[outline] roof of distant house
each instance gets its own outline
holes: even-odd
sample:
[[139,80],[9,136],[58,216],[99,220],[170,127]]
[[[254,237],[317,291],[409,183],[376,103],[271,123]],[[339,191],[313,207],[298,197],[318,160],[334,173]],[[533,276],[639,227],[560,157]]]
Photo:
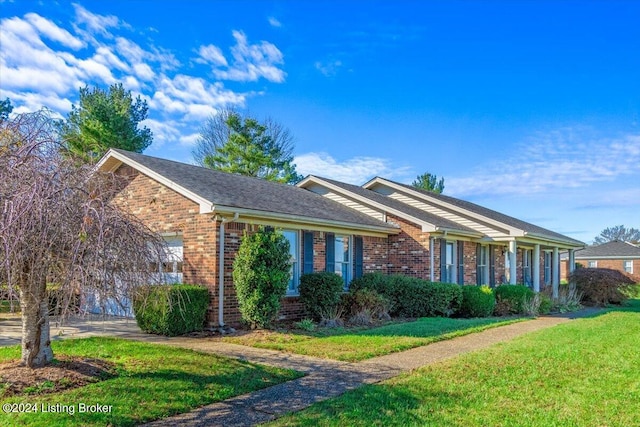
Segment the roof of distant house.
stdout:
[[614,240],[616,241],[613,241],[594,246],[590,246],[575,252],[575,259],[613,259],[636,258],[640,258],[640,247],[625,241]]

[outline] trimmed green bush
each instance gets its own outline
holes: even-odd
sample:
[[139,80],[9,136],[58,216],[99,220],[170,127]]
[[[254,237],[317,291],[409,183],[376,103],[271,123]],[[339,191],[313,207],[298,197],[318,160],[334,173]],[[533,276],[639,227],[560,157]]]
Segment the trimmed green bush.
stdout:
[[291,265],[288,240],[281,233],[269,228],[261,228],[258,232],[250,234],[245,233],[233,264],[233,279],[242,320],[252,328],[264,328],[269,326],[276,317],[280,309],[282,299],[286,294],[290,276]]
[[351,313],[350,322],[354,324],[369,325],[375,320],[388,320],[390,317],[388,313],[390,304],[386,298],[373,289],[362,288],[353,292],[349,292],[344,300],[345,307]]
[[496,305],[494,311],[496,315],[524,314],[525,310],[525,302],[532,299],[535,296],[533,290],[523,285],[501,285],[496,287],[494,292],[496,300]]
[[343,278],[333,272],[317,272],[302,275],[300,279],[299,292],[299,299],[303,306],[306,313],[313,318],[318,321],[332,316],[335,311],[336,307],[340,305],[344,284]]
[[480,286],[462,286],[462,303],[458,315],[461,317],[466,317],[470,318],[475,317],[488,317],[492,315],[496,302],[496,300],[492,289],[486,285]]
[[550,297],[547,295],[543,293],[538,293],[540,300],[539,310],[539,314],[549,314],[551,311],[553,307],[553,303]]
[[458,284],[431,282],[403,275],[393,275],[387,276],[377,273],[363,275],[364,276],[351,282],[350,289],[354,291],[365,288],[374,290],[388,299],[390,303],[390,314],[394,316],[412,317],[452,316],[459,308],[462,301],[462,289]]
[[201,331],[204,327],[207,309],[209,305],[209,293],[206,287],[195,285],[180,284],[182,285],[151,285],[142,287],[137,290],[133,300],[133,305],[136,321],[141,330],[148,333],[170,336],[175,336],[197,331]]
[[586,304],[603,306],[609,304],[620,304],[626,301],[627,295],[633,288],[636,282],[623,273],[617,270],[602,268],[585,268],[575,270],[570,276],[570,282],[575,284],[578,292],[582,294],[582,301]]

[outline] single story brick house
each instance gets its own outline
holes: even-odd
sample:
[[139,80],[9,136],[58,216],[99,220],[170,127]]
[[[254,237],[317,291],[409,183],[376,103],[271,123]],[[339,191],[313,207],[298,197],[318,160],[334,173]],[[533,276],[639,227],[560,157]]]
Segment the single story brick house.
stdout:
[[585,268],[605,268],[618,270],[629,275],[635,279],[640,283],[640,246],[627,242],[617,240],[598,245],[586,247],[575,252],[575,262]]
[[295,186],[280,184],[111,148],[98,164],[100,170],[113,172],[126,178],[127,184],[113,201],[135,215],[166,239],[171,249],[159,272],[171,275],[177,281],[206,285],[210,289],[211,303],[208,319],[211,325],[237,324],[240,320],[232,277],[232,264],[243,234],[254,232],[260,226],[271,226],[281,230],[290,243],[293,268],[288,291],[280,314],[284,319],[302,316],[302,309],[296,296],[300,274],[319,271],[333,271],[343,277],[346,288],[352,279],[369,272],[405,274],[430,280],[466,284],[526,283],[536,290],[545,285],[553,286],[556,293],[560,277],[559,251],[568,251],[570,256],[585,243],[463,200],[419,190],[378,176],[361,187],[311,175]]

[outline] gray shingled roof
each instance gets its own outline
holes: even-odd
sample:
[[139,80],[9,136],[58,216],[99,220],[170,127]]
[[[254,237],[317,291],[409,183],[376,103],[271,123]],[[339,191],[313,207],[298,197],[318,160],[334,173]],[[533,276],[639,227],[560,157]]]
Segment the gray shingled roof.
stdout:
[[326,220],[364,226],[386,228],[392,231],[397,228],[314,193],[294,186],[276,183],[256,178],[216,171],[201,167],[118,149],[113,150],[123,155],[215,205],[224,206],[297,216],[303,218]]
[[469,233],[478,234],[478,232],[468,227],[424,211],[383,195],[356,185],[349,184],[322,177],[313,176],[334,185],[340,188],[366,198],[372,201],[404,213],[415,218],[434,225],[434,226]]
[[583,245],[584,243],[564,235],[515,218],[470,202],[441,194],[434,193],[418,189],[412,186],[396,182],[385,178],[380,178],[408,189],[414,190],[439,200],[467,210],[477,214],[497,221],[505,224],[542,237],[547,237],[556,240],[558,239],[579,245]]
[[613,241],[595,246],[590,246],[575,252],[576,259],[617,258],[621,259],[633,257],[640,258],[640,247],[634,245],[623,241]]

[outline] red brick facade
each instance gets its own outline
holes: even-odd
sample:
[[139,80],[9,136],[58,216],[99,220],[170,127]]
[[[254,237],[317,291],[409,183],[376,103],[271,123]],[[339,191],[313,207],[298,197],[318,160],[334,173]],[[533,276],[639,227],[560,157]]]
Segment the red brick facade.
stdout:
[[[207,319],[212,326],[218,324],[218,250],[220,243],[220,220],[212,215],[199,214],[199,205],[169,188],[127,166],[121,166],[117,173],[128,177],[127,184],[114,201],[135,215],[152,229],[160,233],[176,233],[183,238],[183,282],[204,285],[210,289],[211,303]],[[429,280],[431,272],[430,234],[422,231],[421,226],[389,214],[386,221],[400,226],[400,233],[384,237],[363,236],[363,273],[379,272],[385,274],[403,274]],[[224,322],[234,325],[239,323],[240,317],[232,277],[232,266],[242,238],[243,234],[255,232],[257,226],[243,222],[241,217],[238,221],[225,223],[224,248]],[[465,240],[463,254],[464,284],[476,284],[476,243]],[[313,271],[325,271],[326,232],[313,231]],[[299,318],[304,314],[296,296],[286,296],[279,316],[290,319]],[[507,247],[494,245],[495,273],[495,284],[501,283],[505,277],[504,251]],[[435,280],[440,281],[440,239],[433,238],[433,266]],[[518,282],[522,284],[523,276],[522,261],[524,252],[520,249],[517,253]],[[299,234],[300,272],[304,263],[302,245],[303,226]],[[541,252],[541,278],[544,270],[543,257]],[[633,267],[640,273],[640,260]],[[355,262],[351,265],[355,270]]]

